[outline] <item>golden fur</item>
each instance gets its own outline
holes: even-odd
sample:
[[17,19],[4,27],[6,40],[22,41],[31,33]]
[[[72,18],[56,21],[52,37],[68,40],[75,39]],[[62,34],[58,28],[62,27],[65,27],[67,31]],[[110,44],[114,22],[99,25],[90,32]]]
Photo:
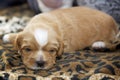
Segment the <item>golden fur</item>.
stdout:
[[[39,46],[40,47],[36,41],[33,34],[36,29],[44,29],[48,30],[49,36],[48,43],[44,48],[44,55],[43,57],[46,62],[45,67],[42,69],[46,69],[52,67],[55,62],[57,56],[61,56],[63,52],[68,52],[77,50],[82,49],[86,47],[91,46],[94,42],[99,41],[103,41],[107,42],[112,41],[114,40],[116,35],[118,32],[117,26],[113,18],[110,16],[104,13],[97,10],[92,9],[84,7],[73,7],[75,8],[63,9],[57,10],[46,13],[44,13],[37,15],[31,19],[31,20],[23,31],[19,33],[13,35],[11,34],[9,35],[14,36],[10,38],[11,42],[15,42],[14,43],[16,47],[21,53],[23,60],[24,64],[28,67],[31,68],[31,67],[35,62],[36,55],[36,51],[39,50]],[[56,44],[53,46],[57,46],[57,49],[53,50],[55,49],[51,50],[51,45],[52,47],[54,42]],[[27,51],[25,47],[26,47],[32,49],[32,51]],[[52,54],[49,53],[53,52],[52,53]]]

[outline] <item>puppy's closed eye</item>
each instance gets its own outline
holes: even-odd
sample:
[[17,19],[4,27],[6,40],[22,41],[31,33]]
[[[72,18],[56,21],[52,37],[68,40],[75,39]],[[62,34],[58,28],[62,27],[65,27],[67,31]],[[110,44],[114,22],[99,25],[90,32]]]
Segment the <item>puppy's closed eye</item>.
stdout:
[[24,47],[22,50],[28,53],[29,52],[31,52],[33,50],[29,47]]
[[30,48],[27,48],[23,49],[27,52],[29,52],[33,50]]
[[50,49],[49,52],[50,53],[56,53],[57,51],[57,50],[53,48],[54,49]]

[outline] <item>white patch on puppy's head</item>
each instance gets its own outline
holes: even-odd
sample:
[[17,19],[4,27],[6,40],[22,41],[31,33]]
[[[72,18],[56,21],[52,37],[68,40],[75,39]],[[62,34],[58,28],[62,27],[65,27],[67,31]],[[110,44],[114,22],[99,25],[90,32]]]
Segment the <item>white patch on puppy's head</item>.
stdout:
[[39,30],[35,30],[34,35],[37,42],[41,47],[45,46],[48,42],[48,31],[44,29],[37,29]]

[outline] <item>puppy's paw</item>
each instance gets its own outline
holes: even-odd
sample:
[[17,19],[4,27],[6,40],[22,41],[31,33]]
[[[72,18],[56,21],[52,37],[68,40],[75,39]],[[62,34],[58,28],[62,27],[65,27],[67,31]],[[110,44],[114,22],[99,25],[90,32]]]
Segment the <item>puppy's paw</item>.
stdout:
[[95,42],[92,44],[92,48],[96,50],[100,50],[106,48],[106,46],[104,42],[102,41],[97,41],[99,42]]
[[9,43],[10,42],[9,37],[10,39],[10,35],[9,34],[5,34],[7,35],[4,35],[2,40],[3,40],[4,43]]

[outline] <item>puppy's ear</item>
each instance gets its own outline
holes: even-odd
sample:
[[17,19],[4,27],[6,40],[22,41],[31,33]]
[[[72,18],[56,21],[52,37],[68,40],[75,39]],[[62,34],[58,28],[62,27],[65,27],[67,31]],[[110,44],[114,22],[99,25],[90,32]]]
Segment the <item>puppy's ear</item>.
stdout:
[[21,48],[23,37],[21,33],[17,34],[13,43],[14,44],[14,48],[18,50],[22,49]]
[[58,58],[61,57],[62,53],[63,55],[64,49],[64,45],[62,41],[60,41],[59,44],[59,46],[60,44],[59,49],[57,53],[57,56]]

